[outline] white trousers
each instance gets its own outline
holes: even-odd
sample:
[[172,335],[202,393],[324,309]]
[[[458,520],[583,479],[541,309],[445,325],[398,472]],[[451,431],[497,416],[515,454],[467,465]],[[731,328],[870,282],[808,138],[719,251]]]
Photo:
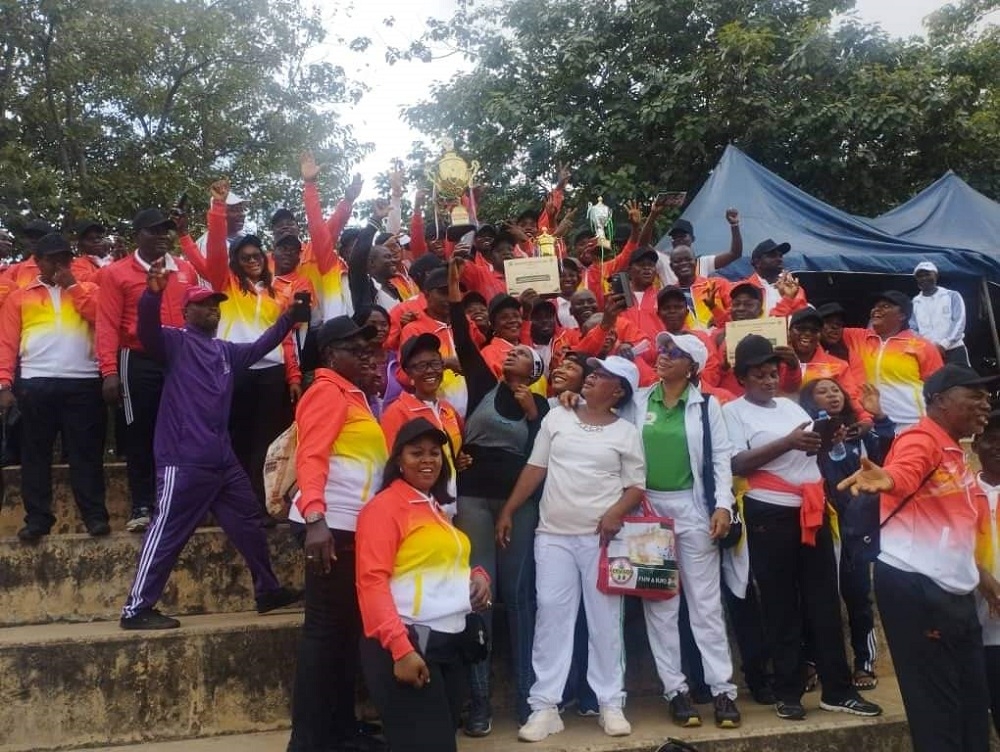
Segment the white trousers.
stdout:
[[603,594],[596,588],[600,548],[598,535],[558,535],[536,532],[534,544],[536,567],[537,608],[532,660],[536,680],[531,689],[528,701],[532,711],[557,707],[562,698],[572,661],[574,627],[582,595],[588,630],[588,662],[587,679],[601,706],[623,707],[625,701],[624,680],[625,661],[622,630],[623,602],[622,597]]
[[[702,658],[705,679],[714,697],[723,694],[736,699],[736,686],[732,681],[732,663],[721,598],[720,576],[720,550],[709,534],[709,520],[707,509],[698,509],[692,491],[666,492],[646,491],[649,501],[659,514],[673,518],[675,522],[675,543],[682,589],[687,601],[692,632]],[[682,668],[678,621],[680,596],[664,601],[643,600],[648,639],[667,700],[689,689]]]

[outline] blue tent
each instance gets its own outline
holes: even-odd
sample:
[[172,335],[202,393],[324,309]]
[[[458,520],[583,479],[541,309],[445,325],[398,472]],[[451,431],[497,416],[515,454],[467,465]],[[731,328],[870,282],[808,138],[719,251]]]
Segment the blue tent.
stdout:
[[979,193],[949,169],[945,175],[908,201],[887,213],[867,221],[878,228],[905,240],[924,244],[962,248],[1000,256],[1000,204]]
[[[743,278],[752,273],[748,256],[755,245],[767,238],[790,243],[792,251],[786,256],[785,267],[793,271],[834,272],[909,275],[920,260],[931,260],[937,265],[943,277],[970,287],[984,278],[1000,283],[1000,255],[989,256],[976,250],[922,243],[894,236],[871,222],[852,216],[809,195],[760,165],[730,145],[708,180],[681,215],[694,225],[696,254],[721,253],[730,247],[730,231],[724,215],[728,206],[736,206],[740,212],[745,257],[722,271],[723,275],[732,279]],[[663,251],[670,248],[670,238],[666,235],[656,246]]]

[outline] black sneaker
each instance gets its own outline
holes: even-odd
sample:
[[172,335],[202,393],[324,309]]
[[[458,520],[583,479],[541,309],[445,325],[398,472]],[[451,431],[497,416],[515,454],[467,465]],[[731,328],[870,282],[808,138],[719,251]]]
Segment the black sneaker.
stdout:
[[98,521],[86,523],[87,532],[93,537],[102,537],[110,535],[111,532],[111,528],[108,522],[101,520],[103,521]]
[[463,727],[464,734],[470,737],[477,738],[488,736],[492,730],[492,709],[488,700],[473,698]]
[[17,536],[20,541],[24,543],[36,543],[49,534],[49,532],[28,526],[25,526],[18,531]]
[[700,715],[692,703],[689,692],[681,692],[669,701],[673,720],[679,726],[688,728],[699,727],[703,724]]
[[741,724],[741,715],[734,701],[728,695],[722,694],[714,697],[714,708],[715,722],[717,727],[723,729],[733,729],[738,728]]
[[778,701],[775,705],[775,710],[778,717],[784,720],[803,720],[807,717],[805,709],[800,702],[786,702]]
[[132,617],[122,617],[120,620],[120,628],[127,630],[162,630],[178,628],[180,624],[179,620],[163,615],[159,610],[152,608],[141,610]]
[[151,511],[144,507],[134,511],[125,526],[125,531],[133,533],[144,533],[148,528],[151,522]]
[[883,710],[880,706],[864,699],[859,695],[854,695],[839,701],[830,702],[821,699],[820,706],[821,709],[832,712],[838,712],[867,717],[876,717],[881,715]]
[[768,682],[751,688],[751,694],[754,700],[758,704],[768,706],[774,706],[778,701],[771,684]]
[[280,588],[266,592],[256,598],[256,607],[258,614],[265,614],[275,610],[285,608],[302,600],[304,594],[304,590],[281,587]]

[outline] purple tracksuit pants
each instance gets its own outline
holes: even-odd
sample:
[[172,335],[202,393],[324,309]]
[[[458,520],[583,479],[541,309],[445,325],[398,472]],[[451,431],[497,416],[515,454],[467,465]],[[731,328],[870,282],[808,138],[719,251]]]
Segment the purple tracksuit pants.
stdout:
[[257,596],[280,587],[271,565],[266,536],[259,507],[247,476],[234,455],[232,461],[215,468],[207,467],[166,465],[157,468],[157,505],[152,523],[146,534],[139,560],[138,570],[122,615],[127,618],[155,605],[161,595],[181,551],[197,527],[210,512],[245,560],[250,570]]

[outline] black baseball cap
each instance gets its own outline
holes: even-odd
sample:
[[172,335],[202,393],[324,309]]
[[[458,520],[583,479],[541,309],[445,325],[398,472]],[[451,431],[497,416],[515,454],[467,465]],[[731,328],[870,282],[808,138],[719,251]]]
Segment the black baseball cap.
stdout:
[[655,263],[659,258],[656,250],[651,247],[648,246],[644,247],[638,248],[631,253],[629,260],[629,266],[633,265],[643,260],[651,260]]
[[500,311],[508,308],[517,310],[521,310],[521,303],[515,298],[507,294],[499,293],[491,299],[488,305],[488,314],[491,321]]
[[451,241],[456,242],[460,241],[462,237],[470,232],[474,233],[474,237],[477,232],[477,225],[469,224],[450,225],[446,231],[446,238]]
[[596,237],[595,233],[589,229],[584,229],[576,233],[573,238],[573,244],[574,246],[582,241],[592,239]]
[[274,242],[275,248],[283,246],[291,246],[298,250],[302,250],[302,243],[300,237],[290,233],[282,236]]
[[754,334],[748,334],[735,347],[735,363],[733,367],[734,373],[738,376],[744,376],[750,368],[779,359],[770,340],[762,336]]
[[317,347],[322,349],[333,343],[342,341],[360,336],[367,340],[373,339],[376,335],[376,328],[372,325],[358,326],[350,316],[337,316],[326,321],[320,328],[317,334]]
[[676,298],[686,303],[687,298],[680,286],[672,285],[662,287],[657,294],[656,298],[658,306],[663,304],[667,299]]
[[410,264],[409,275],[417,284],[422,292],[424,289],[424,282],[429,273],[438,268],[445,268],[444,263],[436,256],[432,253],[425,253]]
[[822,305],[817,308],[817,313],[824,319],[835,315],[843,317],[846,313],[845,309],[839,303],[833,302]]
[[24,226],[22,232],[25,236],[40,238],[54,232],[55,228],[46,221],[42,219],[33,219]]
[[763,301],[763,292],[760,287],[749,282],[744,281],[731,288],[730,293],[730,298],[734,298],[738,293],[750,293],[755,298],[760,301]]
[[687,234],[694,238],[694,229],[692,223],[685,219],[679,218],[673,224],[667,234],[672,237],[676,234]]
[[410,359],[417,353],[431,351],[436,352],[440,352],[442,343],[440,338],[433,334],[425,332],[407,339],[400,348],[400,353],[399,362],[405,368]]
[[494,224],[481,224],[476,231],[476,237],[483,236],[490,236],[495,238],[498,234],[498,230]]
[[449,440],[446,434],[425,418],[419,417],[405,423],[400,429],[394,441],[391,454],[395,456],[401,453],[404,446],[410,444],[423,437],[432,437],[436,443],[442,446],[446,445]]
[[572,268],[579,273],[582,271],[582,265],[578,259],[571,257],[567,256],[560,259],[560,265]]
[[174,221],[160,210],[156,208],[147,208],[137,213],[133,220],[133,230],[138,231],[162,225],[167,225],[169,229],[177,229]]
[[462,301],[463,306],[467,306],[471,304],[477,303],[487,307],[488,309],[488,304],[486,299],[480,292],[472,290],[468,292],[463,296]]
[[272,216],[270,220],[270,227],[273,228],[282,220],[290,220],[297,222],[294,214],[288,208],[279,208]]
[[809,307],[796,311],[791,317],[789,321],[789,326],[794,327],[805,321],[814,321],[817,325],[821,327],[823,322],[823,318],[820,314],[818,310]]
[[935,396],[956,387],[983,387],[994,383],[1000,380],[1000,374],[983,377],[971,368],[956,364],[946,364],[928,377],[924,383],[923,390],[925,400],[929,402]]
[[783,255],[787,254],[790,250],[790,244],[786,242],[778,244],[771,239],[766,239],[757,245],[752,252],[751,257],[752,261],[757,260],[764,255],[776,251]]
[[425,227],[424,234],[425,240],[444,240],[446,236],[446,228],[432,224]]
[[37,257],[64,254],[72,254],[72,249],[69,243],[61,233],[54,232],[50,232],[39,239],[34,255]]
[[885,301],[900,308],[905,317],[909,318],[912,312],[912,301],[910,297],[900,291],[894,290],[880,291],[874,296],[872,301],[873,305],[881,301]]
[[80,221],[76,226],[75,233],[79,238],[92,230],[96,230],[102,234],[106,232],[105,226],[99,221],[91,219],[87,219]]
[[439,266],[428,272],[424,278],[421,289],[426,292],[432,290],[444,288],[448,288],[449,280],[448,269],[443,266]]

